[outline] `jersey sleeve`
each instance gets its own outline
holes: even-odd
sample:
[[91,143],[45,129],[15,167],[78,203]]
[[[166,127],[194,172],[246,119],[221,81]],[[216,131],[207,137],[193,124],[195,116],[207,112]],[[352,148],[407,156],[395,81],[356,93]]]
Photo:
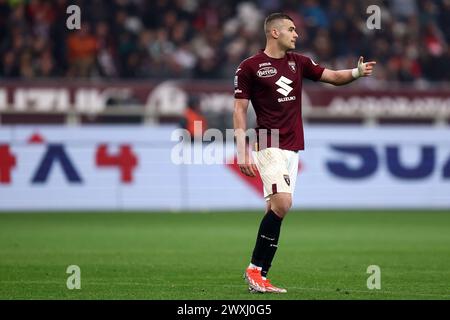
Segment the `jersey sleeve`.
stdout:
[[315,81],[317,81],[320,79],[325,68],[321,66],[314,62],[311,58],[304,56],[300,55],[300,57],[303,69],[303,76],[308,79]]
[[234,95],[236,99],[250,99],[251,93],[250,91],[251,87],[251,71],[247,64],[244,61],[237,69],[235,74],[234,81]]

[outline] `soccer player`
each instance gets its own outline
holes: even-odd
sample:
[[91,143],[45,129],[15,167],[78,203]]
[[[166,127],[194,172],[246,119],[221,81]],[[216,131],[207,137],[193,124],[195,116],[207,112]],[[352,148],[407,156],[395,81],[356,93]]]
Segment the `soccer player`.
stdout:
[[[348,84],[360,77],[371,76],[375,62],[363,63],[363,57],[360,57],[356,68],[336,71],[323,68],[311,59],[293,51],[298,35],[293,21],[288,15],[281,13],[274,13],[265,18],[264,27],[266,38],[265,49],[242,62],[237,69],[235,77],[235,97],[233,118],[240,172],[254,178],[258,170],[263,182],[266,205],[266,212],[260,224],[255,245],[250,263],[244,274],[250,291],[278,293],[286,293],[286,289],[276,287],[268,280],[267,275],[276,251],[282,222],[292,205],[292,198],[298,172],[298,151],[304,149],[304,141],[301,111],[302,78],[329,83],[337,86]],[[262,144],[260,135],[255,146],[253,153],[246,139],[246,124],[249,101],[251,101],[257,117],[257,133],[267,130],[268,136]]]

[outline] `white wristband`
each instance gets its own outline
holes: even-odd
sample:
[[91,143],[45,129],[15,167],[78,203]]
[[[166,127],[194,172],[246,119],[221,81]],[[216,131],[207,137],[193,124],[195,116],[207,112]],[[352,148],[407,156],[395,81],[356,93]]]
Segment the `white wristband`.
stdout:
[[356,68],[352,69],[352,72],[351,72],[354,79],[356,79],[360,77],[359,70],[358,68]]

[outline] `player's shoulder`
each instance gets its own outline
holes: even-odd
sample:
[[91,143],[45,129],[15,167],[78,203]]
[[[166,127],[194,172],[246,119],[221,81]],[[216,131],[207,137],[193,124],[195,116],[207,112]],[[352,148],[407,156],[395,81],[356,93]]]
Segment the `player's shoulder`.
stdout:
[[287,52],[287,54],[289,58],[301,61],[303,61],[309,60],[312,59],[305,55],[300,53],[301,52],[291,51]]
[[240,63],[239,67],[244,69],[245,68],[251,68],[258,64],[264,59],[264,56],[261,51],[245,59]]
[[317,66],[318,65],[312,58],[308,56],[295,51],[290,51],[292,52],[288,52],[288,56],[292,58],[290,59],[296,60],[303,64],[312,64]]

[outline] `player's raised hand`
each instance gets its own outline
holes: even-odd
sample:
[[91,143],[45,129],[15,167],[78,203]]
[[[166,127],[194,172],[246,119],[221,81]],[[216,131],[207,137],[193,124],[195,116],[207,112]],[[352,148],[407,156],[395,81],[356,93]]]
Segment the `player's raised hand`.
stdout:
[[364,77],[369,76],[372,74],[374,66],[376,65],[376,61],[372,61],[364,63],[364,59],[361,55],[358,61],[358,68],[357,66],[358,73],[358,77]]

